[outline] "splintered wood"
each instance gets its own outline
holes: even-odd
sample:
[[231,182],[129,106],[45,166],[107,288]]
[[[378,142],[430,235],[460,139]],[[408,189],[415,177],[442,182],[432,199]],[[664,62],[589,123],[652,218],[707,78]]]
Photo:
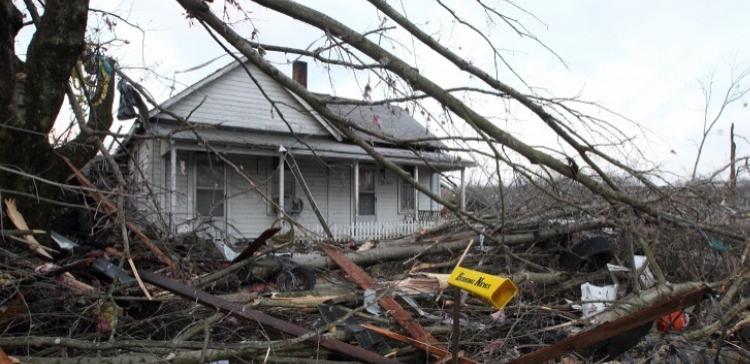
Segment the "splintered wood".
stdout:
[[[378,301],[379,305],[391,314],[391,315],[402,328],[417,341],[431,345],[447,352],[449,351],[442,345],[413,318],[411,314],[407,311],[391,296],[383,296]],[[377,281],[360,267],[354,263],[336,247],[326,244],[321,244],[321,248],[342,270],[348,274],[350,279],[364,289],[371,289],[376,290],[381,288]]]
[[[368,324],[362,324],[361,326],[371,331],[403,343],[408,344],[417,348],[431,353],[432,354],[444,359],[451,357],[451,353],[443,348],[416,340],[383,328]],[[458,361],[463,364],[477,364],[478,362],[462,356],[459,356]]]
[[[6,206],[7,216],[16,227],[18,230],[30,230],[30,229],[24,217],[18,210],[15,204],[15,200],[10,198],[4,200]],[[24,242],[32,251],[51,260],[52,256],[46,251],[44,246],[39,243],[31,233],[23,236],[20,240]]]

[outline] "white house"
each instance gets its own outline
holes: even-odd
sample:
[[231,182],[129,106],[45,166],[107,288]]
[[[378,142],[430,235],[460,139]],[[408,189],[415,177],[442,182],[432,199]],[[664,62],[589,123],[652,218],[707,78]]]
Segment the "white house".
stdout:
[[[177,232],[198,228],[219,239],[252,238],[275,223],[295,221],[295,239],[320,239],[326,236],[306,189],[336,239],[379,239],[407,233],[439,223],[441,206],[383,167],[379,166],[359,147],[349,142],[298,97],[251,64],[232,62],[161,104],[163,109],[189,120],[190,126],[183,125],[167,113],[152,109],[147,122],[138,124],[126,145],[131,157],[129,168],[138,202],[133,205],[152,220],[161,219]],[[471,164],[441,150],[442,144],[434,140],[398,147],[380,138],[358,131],[359,135],[369,141],[382,154],[408,170],[423,185],[439,195],[441,172],[462,170]],[[402,108],[385,104],[356,106],[351,104],[330,104],[331,109],[365,129],[404,140],[434,137]],[[296,61],[293,74],[298,83],[306,84],[306,64]],[[261,89],[275,102],[284,118],[273,108]],[[248,77],[247,70],[258,81],[259,87]],[[218,158],[213,151],[222,152]]]

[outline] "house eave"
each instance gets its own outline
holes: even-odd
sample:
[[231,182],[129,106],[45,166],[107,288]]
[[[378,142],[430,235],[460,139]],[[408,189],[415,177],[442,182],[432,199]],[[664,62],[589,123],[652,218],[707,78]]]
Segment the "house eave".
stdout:
[[[309,136],[301,136],[297,139],[290,135],[283,134],[240,131],[230,132],[226,130],[207,129],[199,131],[202,141],[197,140],[195,134],[189,131],[174,132],[168,127],[163,126],[152,128],[156,135],[171,135],[171,139],[176,143],[175,148],[179,150],[198,151],[206,151],[203,141],[210,143],[212,147],[218,151],[230,154],[243,155],[260,155],[273,156],[278,155],[281,146],[295,155],[368,162],[376,162],[373,158],[357,145]],[[375,146],[376,151],[393,162],[404,165],[429,165],[442,170],[455,170],[473,166],[474,163],[444,152],[412,150],[403,148],[381,147]]]

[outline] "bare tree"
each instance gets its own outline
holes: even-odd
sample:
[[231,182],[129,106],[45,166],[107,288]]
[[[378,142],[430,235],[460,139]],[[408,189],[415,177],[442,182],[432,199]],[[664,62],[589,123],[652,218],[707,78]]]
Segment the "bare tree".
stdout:
[[[648,188],[658,191],[643,172],[631,168],[606,152],[604,147],[581,132],[598,128],[592,134],[600,136],[602,132],[616,134],[620,132],[606,121],[591,117],[567,105],[562,100],[524,93],[491,75],[442,45],[433,37],[382,1],[370,1],[374,6],[400,25],[411,35],[463,72],[482,81],[490,90],[486,92],[499,98],[504,102],[509,100],[534,115],[552,131],[564,144],[558,149],[552,149],[548,146],[532,146],[503,129],[454,94],[423,75],[412,65],[369,38],[369,34],[380,38],[389,29],[381,29],[373,33],[364,34],[354,30],[326,14],[317,10],[289,0],[268,1],[256,0],[257,4],[308,24],[320,30],[323,36],[345,59],[339,59],[339,66],[343,62],[367,64],[366,58],[379,64],[379,68],[369,69],[397,94],[412,95],[436,102],[452,117],[456,117],[469,125],[489,149],[494,158],[501,160],[515,171],[527,169],[531,164],[534,174],[546,175],[549,181],[561,176],[574,181],[608,202],[626,205],[646,214],[682,225],[695,226],[719,233],[726,233],[725,229],[695,223],[658,208],[635,195],[626,192],[610,175],[620,173],[633,178]],[[326,106],[327,101],[297,84],[265,60],[257,45],[244,39],[232,26],[213,13],[205,2],[194,0],[177,0],[198,22],[222,37],[258,67],[306,101],[318,112],[329,120],[350,140],[359,145],[377,161],[417,187],[421,191],[455,211],[455,206],[416,184],[405,170],[379,155],[372,147],[352,133],[353,123],[332,112]],[[525,160],[522,165],[514,161]],[[471,25],[458,22],[472,29]]]
[[701,90],[704,100],[702,132],[691,174],[691,180],[695,180],[699,164],[706,141],[712,131],[722,118],[728,107],[739,101],[750,92],[750,87],[745,83],[746,79],[750,73],[750,69],[745,69],[739,72],[732,68],[731,71],[729,84],[720,96],[717,103],[714,95],[715,89],[715,84],[714,74],[709,75],[704,81],[701,81]]
[[[536,245],[602,227],[616,228],[625,254],[615,257],[635,269],[635,250],[642,250],[659,284],[654,290],[641,289],[640,270],[631,269],[622,283],[635,293],[620,307],[656,302],[679,291],[708,285],[727,287],[716,310],[698,307],[693,315],[707,325],[685,336],[699,339],[727,329],[724,324],[748,307],[746,284],[747,233],[725,222],[732,219],[713,185],[655,186],[659,171],[635,169],[623,159],[624,150],[640,152],[613,119],[630,121],[586,100],[550,96],[526,83],[491,37],[465,15],[463,6],[475,6],[487,24],[506,26],[511,33],[547,47],[518,20],[486,1],[467,2],[458,8],[445,1],[437,0],[434,7],[459,27],[471,33],[489,56],[491,72],[470,60],[385,0],[372,0],[362,5],[379,20],[372,29],[356,30],[317,9],[288,0],[254,0],[255,4],[298,20],[318,30],[319,39],[305,49],[258,42],[253,31],[247,39],[233,16],[246,20],[250,11],[236,0],[209,5],[212,1],[176,0],[187,12],[189,24],[202,27],[239,65],[292,135],[297,135],[272,94],[265,91],[254,73],[259,69],[311,106],[350,142],[359,146],[379,163],[452,212],[464,224],[458,229],[453,225],[388,242],[351,256],[353,263],[363,266],[394,260],[415,264],[409,272],[420,270],[420,259],[430,253],[446,261],[423,261],[430,270],[448,270],[464,258],[453,253],[466,248],[466,259],[530,285],[522,294],[523,304],[504,311],[508,321],[472,337],[472,352],[492,362],[513,359],[522,351],[559,339],[565,328],[582,322],[571,315],[562,298],[581,283],[609,276],[608,272],[566,272],[550,258],[548,246],[539,253]],[[69,171],[61,156],[78,168],[99,153],[111,164],[116,184],[103,189],[87,188],[108,214],[112,242],[107,251],[133,270],[165,268],[190,284],[183,292],[202,289],[260,307],[285,307],[296,320],[334,296],[336,303],[352,307],[362,296],[347,286],[319,301],[322,286],[304,296],[294,291],[295,302],[289,306],[247,289],[248,277],[268,283],[276,272],[294,264],[323,269],[331,266],[331,258],[311,254],[280,258],[268,256],[291,242],[255,250],[243,261],[211,268],[210,250],[195,252],[208,243],[198,238],[186,242],[188,253],[159,251],[182,243],[166,223],[152,227],[162,239],[155,245],[132,221],[138,218],[122,208],[125,198],[103,202],[102,191],[126,187],[128,181],[101,143],[101,137],[110,134],[114,73],[134,87],[156,110],[169,114],[186,131],[271,206],[276,203],[259,181],[247,175],[228,155],[202,137],[200,127],[160,106],[157,100],[95,46],[86,47],[87,1],[26,1],[27,22],[11,0],[2,0],[3,57],[13,62],[0,62],[0,115],[9,117],[0,124],[0,194],[23,197],[21,208],[35,228],[48,228],[51,214],[48,204],[58,204]],[[4,281],[25,282],[32,276],[37,293],[28,291],[28,302],[18,302],[18,322],[31,323],[28,330],[0,339],[0,345],[18,355],[59,356],[54,362],[111,362],[159,361],[202,362],[236,357],[304,362],[303,356],[321,359],[319,336],[360,311],[346,307],[349,313],[317,331],[292,338],[270,332],[262,325],[234,325],[213,309],[196,308],[196,300],[181,301],[165,290],[150,297],[149,287],[82,279],[98,283],[72,298],[86,305],[61,305],[56,282],[26,271],[35,265],[2,248],[0,260]],[[360,132],[405,148],[421,141],[445,141],[447,150],[476,158],[484,177],[469,191],[472,202],[468,211],[420,184],[398,164],[378,151]],[[440,121],[441,136],[407,140],[386,132],[364,128],[332,109],[340,104],[362,106],[391,103],[405,105],[428,122]],[[343,70],[362,86],[362,99],[337,99],[309,91],[276,68],[268,55],[273,52],[311,59],[333,72]],[[532,115],[555,139],[548,144],[519,137],[476,101],[483,97],[505,114]],[[420,70],[416,48],[425,49],[450,72],[465,76],[463,85],[447,88]],[[693,171],[694,178],[706,137],[719,121],[725,107],[748,92],[740,87],[730,87],[716,116],[705,111],[703,137]],[[66,95],[75,118],[63,142],[49,137]],[[98,327],[108,307],[116,313],[119,304],[131,311],[125,321],[104,340]],[[36,29],[24,62],[13,48],[14,38],[25,25]],[[135,235],[145,243],[159,262],[142,249],[131,255],[129,242]],[[744,253],[723,257],[705,253],[727,249],[730,240]],[[469,320],[487,320],[485,310],[467,310],[463,315]],[[475,237],[481,237],[481,254],[469,254]],[[392,34],[401,31],[413,42],[402,45]],[[499,345],[503,354],[486,353],[483,346]],[[559,226],[550,221],[574,218],[574,222]],[[293,178],[303,181],[301,169],[292,169]],[[591,110],[604,111],[612,118],[593,116]],[[297,347],[304,339],[314,342],[312,348]],[[153,191],[147,191],[158,210],[160,204]],[[61,268],[72,272],[86,261]],[[505,5],[533,17],[510,1]],[[203,341],[188,341],[203,332]],[[423,157],[419,148],[411,148],[415,156]],[[317,214],[318,221],[325,226],[324,214]],[[123,158],[134,158],[122,147]],[[377,294],[392,295],[390,287]],[[390,316],[376,320],[388,325]],[[154,137],[136,134],[116,137]],[[14,308],[9,299],[2,308]],[[612,309],[607,317],[622,314]],[[147,318],[137,318],[141,308]]]

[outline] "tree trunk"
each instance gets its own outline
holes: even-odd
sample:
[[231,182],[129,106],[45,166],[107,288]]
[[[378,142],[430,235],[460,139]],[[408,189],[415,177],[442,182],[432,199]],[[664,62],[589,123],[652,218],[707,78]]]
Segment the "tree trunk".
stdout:
[[[91,136],[83,134],[75,138],[72,143],[57,147],[50,145],[49,136],[65,98],[65,91],[74,65],[81,58],[85,43],[84,39],[87,21],[88,0],[50,0],[46,2],[41,17],[35,8],[28,9],[36,29],[27,48],[25,61],[21,61],[14,50],[15,38],[23,24],[21,13],[10,0],[0,0],[0,116],[0,165],[15,172],[0,169],[0,194],[3,198],[16,197],[18,208],[31,227],[46,230],[52,226],[53,218],[58,214],[59,206],[53,202],[63,200],[65,193],[63,189],[40,179],[63,183],[71,173],[62,162],[59,155],[67,156],[76,166],[82,166],[97,154],[97,150]],[[112,122],[111,107],[114,98],[113,85],[110,85],[102,103],[91,111],[88,126],[98,126],[100,130],[108,130]]]
[[730,129],[730,173],[729,180],[730,190],[730,194],[733,198],[736,193],[736,186],[737,188],[736,179],[736,145],[734,135],[734,123],[732,123]]

